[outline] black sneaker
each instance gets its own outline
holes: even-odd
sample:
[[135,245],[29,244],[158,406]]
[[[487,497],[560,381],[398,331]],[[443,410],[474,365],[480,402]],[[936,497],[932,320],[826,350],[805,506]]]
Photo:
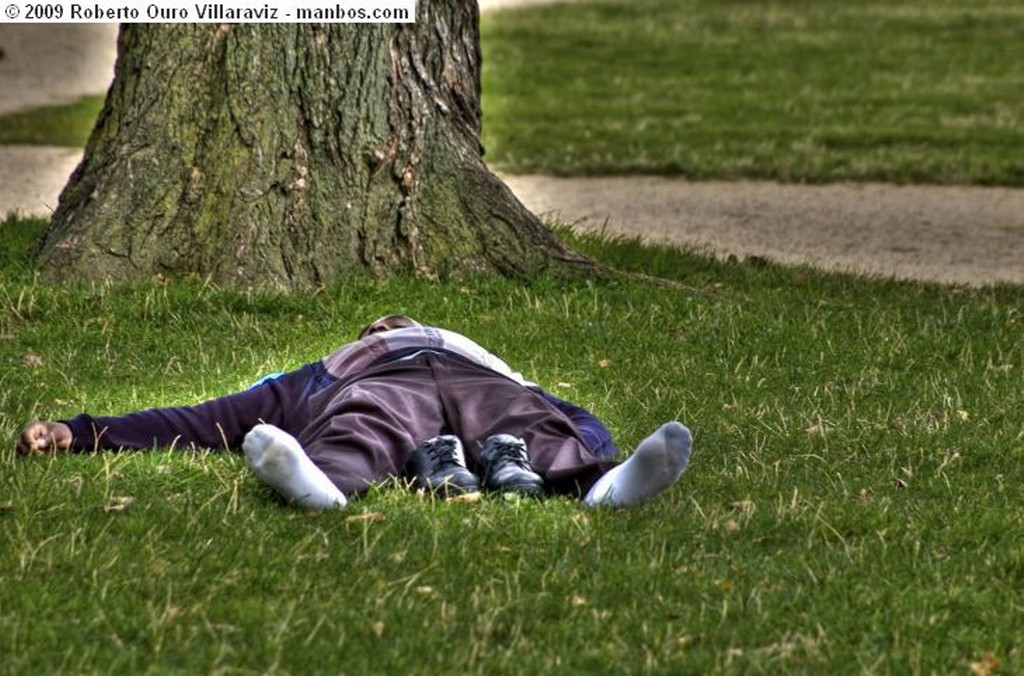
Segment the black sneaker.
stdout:
[[526,444],[523,440],[507,434],[500,434],[488,437],[481,451],[481,473],[484,486],[487,490],[499,492],[512,492],[530,496],[539,496],[545,494],[545,485],[543,480],[533,469],[528,457]]
[[442,435],[422,442],[412,453],[407,464],[407,473],[412,476],[414,486],[445,495],[458,495],[480,491],[480,483],[476,476],[467,469],[461,441],[455,435]]

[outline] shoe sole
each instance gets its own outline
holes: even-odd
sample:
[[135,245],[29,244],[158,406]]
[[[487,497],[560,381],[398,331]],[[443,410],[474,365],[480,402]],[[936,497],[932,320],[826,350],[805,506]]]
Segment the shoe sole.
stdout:
[[467,486],[446,481],[439,484],[431,484],[424,482],[416,482],[416,488],[422,489],[442,497],[449,497],[469,494],[481,492],[482,488],[478,485],[471,485]]
[[487,487],[488,490],[495,493],[509,493],[522,495],[528,497],[543,497],[546,493],[545,487],[534,484],[507,484],[500,487]]

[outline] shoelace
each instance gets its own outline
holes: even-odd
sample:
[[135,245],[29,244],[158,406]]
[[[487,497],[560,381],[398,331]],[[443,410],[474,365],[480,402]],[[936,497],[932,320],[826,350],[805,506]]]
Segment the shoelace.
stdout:
[[510,462],[523,469],[529,471],[534,471],[529,461],[524,448],[521,444],[510,442],[498,442],[493,445],[492,462]]
[[455,464],[454,452],[455,444],[450,440],[441,440],[432,444],[425,449],[432,462],[437,463],[445,462]]

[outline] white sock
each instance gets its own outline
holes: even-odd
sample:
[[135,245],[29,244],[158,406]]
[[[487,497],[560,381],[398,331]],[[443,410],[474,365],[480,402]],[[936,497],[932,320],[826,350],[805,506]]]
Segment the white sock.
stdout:
[[640,443],[633,454],[625,461],[602,476],[583,499],[587,506],[625,506],[638,504],[649,500],[675,483],[689,463],[692,445],[691,432],[681,423],[673,421],[663,425]]
[[249,465],[260,479],[270,486],[289,502],[305,508],[343,508],[348,504],[345,496],[309,458],[293,436],[273,425],[261,424],[254,427],[246,436],[242,445]]

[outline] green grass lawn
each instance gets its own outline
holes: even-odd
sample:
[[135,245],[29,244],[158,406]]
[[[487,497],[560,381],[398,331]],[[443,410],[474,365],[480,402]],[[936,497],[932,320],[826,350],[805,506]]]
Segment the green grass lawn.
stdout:
[[103,105],[103,96],[88,96],[70,104],[50,106],[0,116],[0,144],[44,145],[78,147],[84,146]]
[[[698,179],[745,177],[800,182],[871,180],[902,182],[1024,185],[1024,60],[1018,55],[1024,40],[1024,5],[1017,0],[965,3],[952,0],[857,1],[585,0],[568,4],[486,14],[482,17],[484,138],[488,160],[509,173],[540,172],[563,175],[642,173],[682,175]],[[46,130],[38,131],[32,115],[0,117],[0,143],[83,144],[101,103],[96,97],[72,106],[45,110]]]
[[1024,4],[1014,0],[967,3],[946,0],[784,1],[752,2],[709,0],[587,0],[583,2],[484,15],[482,22],[484,57],[484,141],[492,164],[509,173],[596,174],[645,173],[681,175],[699,179],[745,177],[800,182],[855,180],[1021,185],[1024,181],[1024,61],[1019,54],[1024,38]]
[[[526,286],[499,279],[427,285],[413,280],[353,281],[315,297],[254,296],[196,284],[55,287],[40,279],[24,261],[38,223],[10,219],[0,227],[0,508],[0,648],[6,673],[461,673],[652,671],[664,673],[968,673],[971,663],[1002,664],[1001,674],[1021,671],[1024,547],[1018,535],[1024,512],[1024,288],[969,290],[848,277],[758,264],[716,263],[698,255],[588,238],[575,244],[608,263],[678,280],[684,290],[628,283],[562,285],[545,279]],[[678,418],[693,427],[695,463],[677,486],[654,503],[628,511],[587,511],[568,501],[434,503],[395,487],[376,491],[343,513],[308,513],[282,507],[233,454],[136,453],[15,459],[8,450],[25,420],[195,401],[244,387],[266,372],[315,360],[349,337],[367,319],[396,309],[469,334],[556,393],[586,405],[604,418],[624,449],[666,419]]]
[[[0,224],[0,650],[3,673],[896,673],[1024,673],[1024,542],[1024,287],[969,289],[856,278],[758,263],[718,262],[691,253],[565,234],[573,245],[613,266],[677,280],[679,289],[625,281],[601,284],[481,280],[441,283],[353,280],[312,297],[245,294],[189,282],[56,287],[37,275],[27,255],[43,223],[9,218]],[[976,10],[946,2],[636,2],[492,14],[484,18],[486,139],[492,161],[507,170],[582,173],[649,171],[708,177],[752,176],[813,181],[868,178],[1014,184],[1020,180],[1020,60],[1009,53],[1021,36],[1019,5],[993,1]],[[282,507],[235,454],[145,453],[16,458],[10,449],[27,420],[193,402],[248,386],[261,375],[321,358],[371,318],[395,310],[468,334],[552,391],[596,411],[626,450],[664,420],[681,419],[695,431],[694,464],[677,486],[654,503],[628,511],[588,511],[568,500],[463,504],[430,501],[396,487],[377,489],[342,513],[309,513]]]

